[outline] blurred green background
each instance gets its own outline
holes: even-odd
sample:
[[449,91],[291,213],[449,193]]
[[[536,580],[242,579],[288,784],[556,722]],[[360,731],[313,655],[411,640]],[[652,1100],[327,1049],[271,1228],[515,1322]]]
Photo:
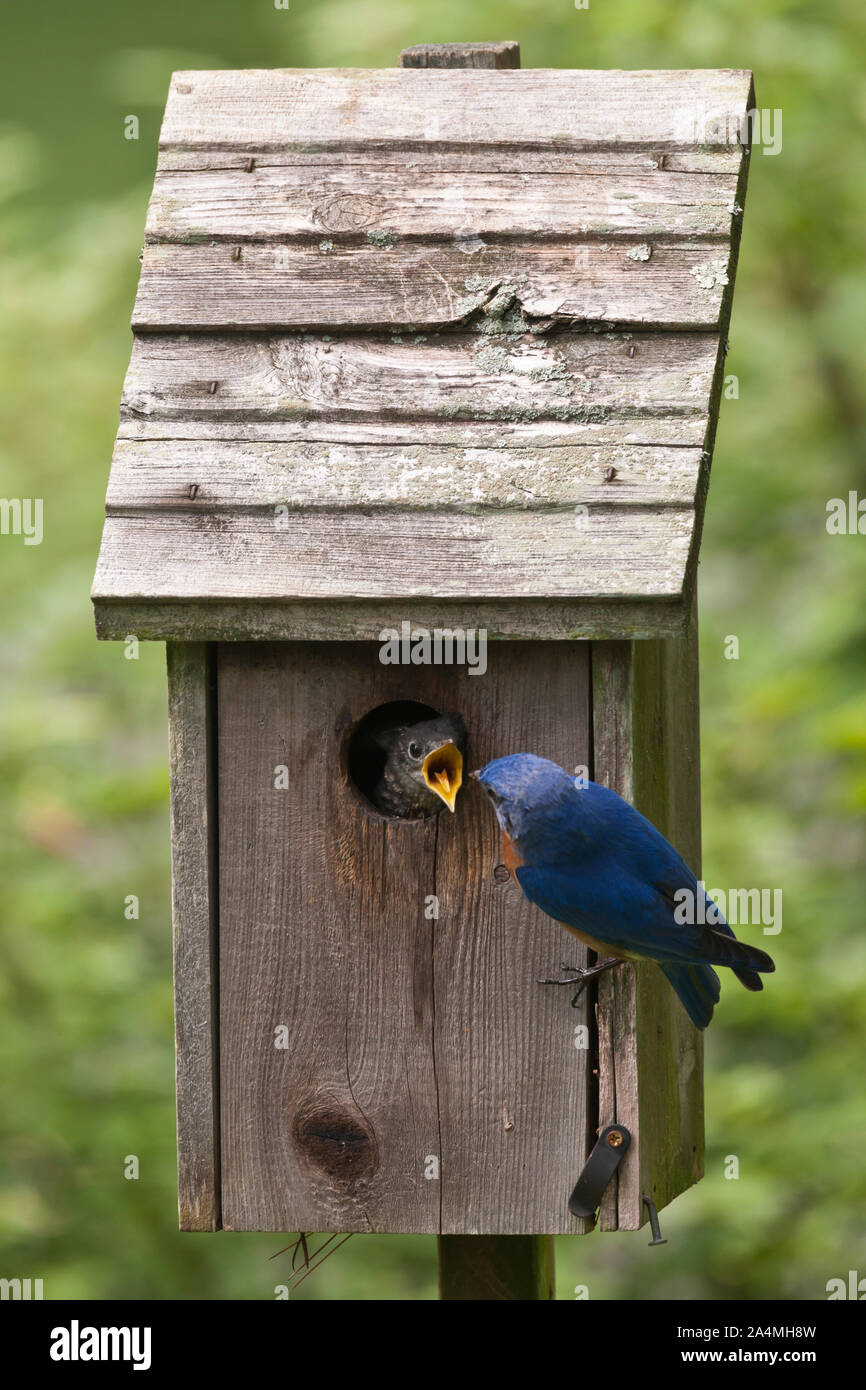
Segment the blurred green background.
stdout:
[[[295,0],[283,11],[270,0],[41,1],[3,9],[0,69],[0,495],[45,498],[45,540],[39,547],[0,537],[3,603],[0,816],[2,870],[0,1275],[43,1277],[46,1298],[269,1298],[287,1270],[280,1237],[176,1233],[164,647],[144,644],[137,662],[94,638],[88,593],[99,540],[104,490],[130,342],[128,326],[162,108],[171,70],[184,67],[393,66],[401,47],[423,41],[518,38],[524,67],[754,67],[759,106],[783,110],[783,151],[773,158],[754,152],[727,370],[739,377],[739,398],[723,401],[701,565],[704,841],[707,884],[782,887],[784,931],[767,941],[779,970],[759,999],[725,982],[722,1006],[707,1037],[708,1176],[662,1216],[668,1245],[649,1251],[646,1232],[561,1239],[557,1252],[559,1297],[586,1283],[594,1298],[824,1298],[827,1279],[866,1269],[864,819],[866,804],[864,537],[827,535],[826,500],[866,489],[864,438],[866,15],[860,0],[714,0],[592,0],[585,11],[566,1]],[[317,1299],[435,1298],[435,1241],[422,1237],[355,1237],[297,1295]],[[125,1155],[139,1155],[141,1179],[124,1180]],[[126,895],[140,896],[140,920],[124,919]],[[139,116],[140,140],[124,139],[124,118]],[[724,659],[727,636],[739,637],[740,660]],[[740,1160],[739,1180],[724,1179],[729,1154]]]

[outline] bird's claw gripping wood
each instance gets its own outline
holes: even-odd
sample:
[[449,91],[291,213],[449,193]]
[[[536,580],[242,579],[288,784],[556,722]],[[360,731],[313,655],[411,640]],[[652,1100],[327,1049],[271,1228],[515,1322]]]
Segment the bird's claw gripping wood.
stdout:
[[623,963],[620,959],[614,958],[596,964],[590,967],[583,967],[562,963],[560,968],[564,972],[569,972],[572,978],[554,978],[540,979],[536,982],[540,984],[569,985],[577,983],[578,987],[571,1001],[571,1007],[577,1007],[584,990],[590,981],[613,967]]

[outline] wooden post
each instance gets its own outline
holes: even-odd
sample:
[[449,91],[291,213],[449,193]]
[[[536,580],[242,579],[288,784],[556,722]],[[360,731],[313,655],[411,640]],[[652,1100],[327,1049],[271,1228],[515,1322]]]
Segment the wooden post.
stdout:
[[[545,1300],[554,1298],[554,1249],[552,1236],[469,1236],[439,1236],[440,1299],[446,1300],[480,1301],[487,1300]],[[404,50],[400,57],[400,66],[408,68],[434,68],[515,69],[520,67],[519,44],[507,41],[475,44],[421,45]]]
[[502,1236],[468,1236],[439,1236],[439,1278],[440,1300],[452,1301],[552,1300],[555,1295],[553,1238],[528,1235]]
[[512,41],[486,43],[430,44],[419,45],[403,50],[400,56],[400,66],[406,68],[440,68],[516,69],[520,67],[519,43]]

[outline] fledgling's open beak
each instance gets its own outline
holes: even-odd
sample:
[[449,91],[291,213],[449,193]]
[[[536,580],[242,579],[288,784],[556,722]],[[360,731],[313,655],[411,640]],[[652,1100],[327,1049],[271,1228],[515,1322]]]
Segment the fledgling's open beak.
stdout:
[[422,771],[426,785],[441,798],[452,813],[455,811],[456,798],[462,783],[463,758],[458,748],[452,741],[448,741],[427,755],[422,766]]

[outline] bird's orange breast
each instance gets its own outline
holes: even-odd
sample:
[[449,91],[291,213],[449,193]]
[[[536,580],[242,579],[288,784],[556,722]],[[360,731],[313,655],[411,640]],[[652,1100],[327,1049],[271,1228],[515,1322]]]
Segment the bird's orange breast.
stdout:
[[516,869],[521,866],[524,862],[510,836],[503,829],[502,834],[502,853],[503,861],[508,869],[512,877],[517,882]]

